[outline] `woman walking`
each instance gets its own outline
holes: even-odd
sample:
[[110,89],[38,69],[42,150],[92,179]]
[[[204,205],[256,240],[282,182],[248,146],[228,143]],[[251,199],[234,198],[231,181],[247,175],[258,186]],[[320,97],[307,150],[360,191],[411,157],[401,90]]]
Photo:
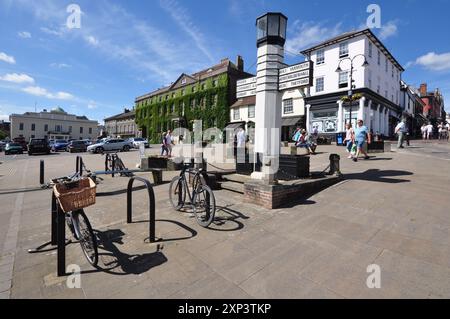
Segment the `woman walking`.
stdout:
[[353,158],[352,152],[354,136],[354,131],[351,123],[347,123],[346,126],[346,138],[344,139],[344,143],[346,143],[346,147],[347,151],[349,154],[348,158],[351,159]]

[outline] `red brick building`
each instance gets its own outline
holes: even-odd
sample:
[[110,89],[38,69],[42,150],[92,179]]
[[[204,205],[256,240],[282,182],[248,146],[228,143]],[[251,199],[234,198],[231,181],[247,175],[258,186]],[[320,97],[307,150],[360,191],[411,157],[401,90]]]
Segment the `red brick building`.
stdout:
[[444,102],[444,98],[438,88],[434,91],[429,91],[426,83],[420,85],[420,96],[425,105],[423,109],[423,113],[427,118],[429,120],[434,123],[439,122],[445,120]]

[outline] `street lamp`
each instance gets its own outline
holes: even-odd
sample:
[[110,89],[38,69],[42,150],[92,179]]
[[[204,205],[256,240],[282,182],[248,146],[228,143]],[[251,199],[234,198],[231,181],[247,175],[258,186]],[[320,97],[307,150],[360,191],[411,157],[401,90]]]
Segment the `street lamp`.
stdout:
[[355,88],[353,84],[353,80],[354,62],[357,57],[362,57],[364,58],[364,62],[361,67],[365,67],[369,66],[369,64],[365,55],[363,54],[359,54],[352,57],[354,58],[347,57],[341,60],[340,61],[336,70],[337,74],[343,71],[341,67],[341,63],[344,61],[349,60],[350,62],[350,90],[348,91],[348,95],[350,103],[350,111],[349,122],[351,125],[352,117],[352,107],[353,89]]
[[284,46],[286,39],[287,17],[281,13],[270,12],[261,16],[256,20],[257,32],[257,46],[259,47],[266,44],[272,44],[277,45]]

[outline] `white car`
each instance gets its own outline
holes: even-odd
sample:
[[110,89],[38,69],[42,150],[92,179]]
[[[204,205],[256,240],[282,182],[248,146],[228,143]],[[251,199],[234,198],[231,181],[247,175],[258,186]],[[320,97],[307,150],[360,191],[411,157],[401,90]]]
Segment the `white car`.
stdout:
[[88,152],[97,153],[102,153],[106,151],[122,151],[127,152],[131,149],[131,145],[129,142],[122,139],[108,139],[98,143],[88,146],[87,150]]
[[132,144],[134,148],[138,149],[140,148],[140,144],[144,143],[145,148],[149,148],[150,147],[148,141],[146,139],[142,138],[130,138],[129,140]]

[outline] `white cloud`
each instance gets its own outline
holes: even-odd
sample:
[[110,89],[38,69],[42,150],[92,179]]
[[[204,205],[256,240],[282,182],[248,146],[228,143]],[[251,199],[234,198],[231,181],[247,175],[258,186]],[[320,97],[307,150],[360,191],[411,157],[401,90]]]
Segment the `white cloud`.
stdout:
[[450,71],[450,52],[446,53],[438,54],[434,52],[430,52],[420,57],[413,62],[409,62],[407,66],[419,65],[429,70],[434,71]]
[[91,100],[90,102],[89,100],[88,106],[87,104],[88,109],[96,109],[97,107],[97,103]]
[[301,50],[336,36],[342,32],[340,23],[332,27],[327,27],[320,23],[306,22],[302,23],[297,19],[293,24],[288,31],[289,35],[286,44],[286,53],[291,55],[298,54]]
[[71,68],[71,65],[64,63],[51,63],[50,66],[54,68],[58,68],[60,69],[67,68]]
[[10,64],[15,64],[16,62],[14,57],[12,56],[10,56],[3,52],[0,52],[0,61],[3,61]]
[[20,38],[27,39],[32,37],[30,32],[24,31],[20,31],[22,32],[18,32],[18,35]]
[[59,36],[59,37],[63,35],[63,33],[62,29],[57,30],[48,28],[46,27],[41,27],[40,30],[45,33],[50,35]]
[[186,9],[180,5],[177,1],[173,0],[160,0],[160,4],[163,9],[167,12],[183,31],[187,33],[192,39],[199,50],[213,63],[214,59],[212,54],[207,47],[206,42],[204,36],[199,28],[195,25]]
[[397,35],[398,31],[397,21],[389,21],[387,24],[383,25],[380,31],[379,36],[381,40],[385,40],[389,38],[390,37]]
[[72,94],[65,92],[50,93],[47,89],[36,86],[28,86],[30,87],[23,88],[22,91],[31,95],[43,97],[50,99],[67,100],[71,100],[75,98]]
[[90,36],[85,37],[85,39],[89,44],[94,46],[98,46],[99,43],[98,38],[97,40],[94,36],[90,35]]
[[0,80],[8,82],[17,83],[34,83],[34,79],[31,77],[25,74],[10,73],[3,76],[0,76]]
[[0,121],[3,121],[8,122],[9,120],[9,115],[4,114],[0,114]]

